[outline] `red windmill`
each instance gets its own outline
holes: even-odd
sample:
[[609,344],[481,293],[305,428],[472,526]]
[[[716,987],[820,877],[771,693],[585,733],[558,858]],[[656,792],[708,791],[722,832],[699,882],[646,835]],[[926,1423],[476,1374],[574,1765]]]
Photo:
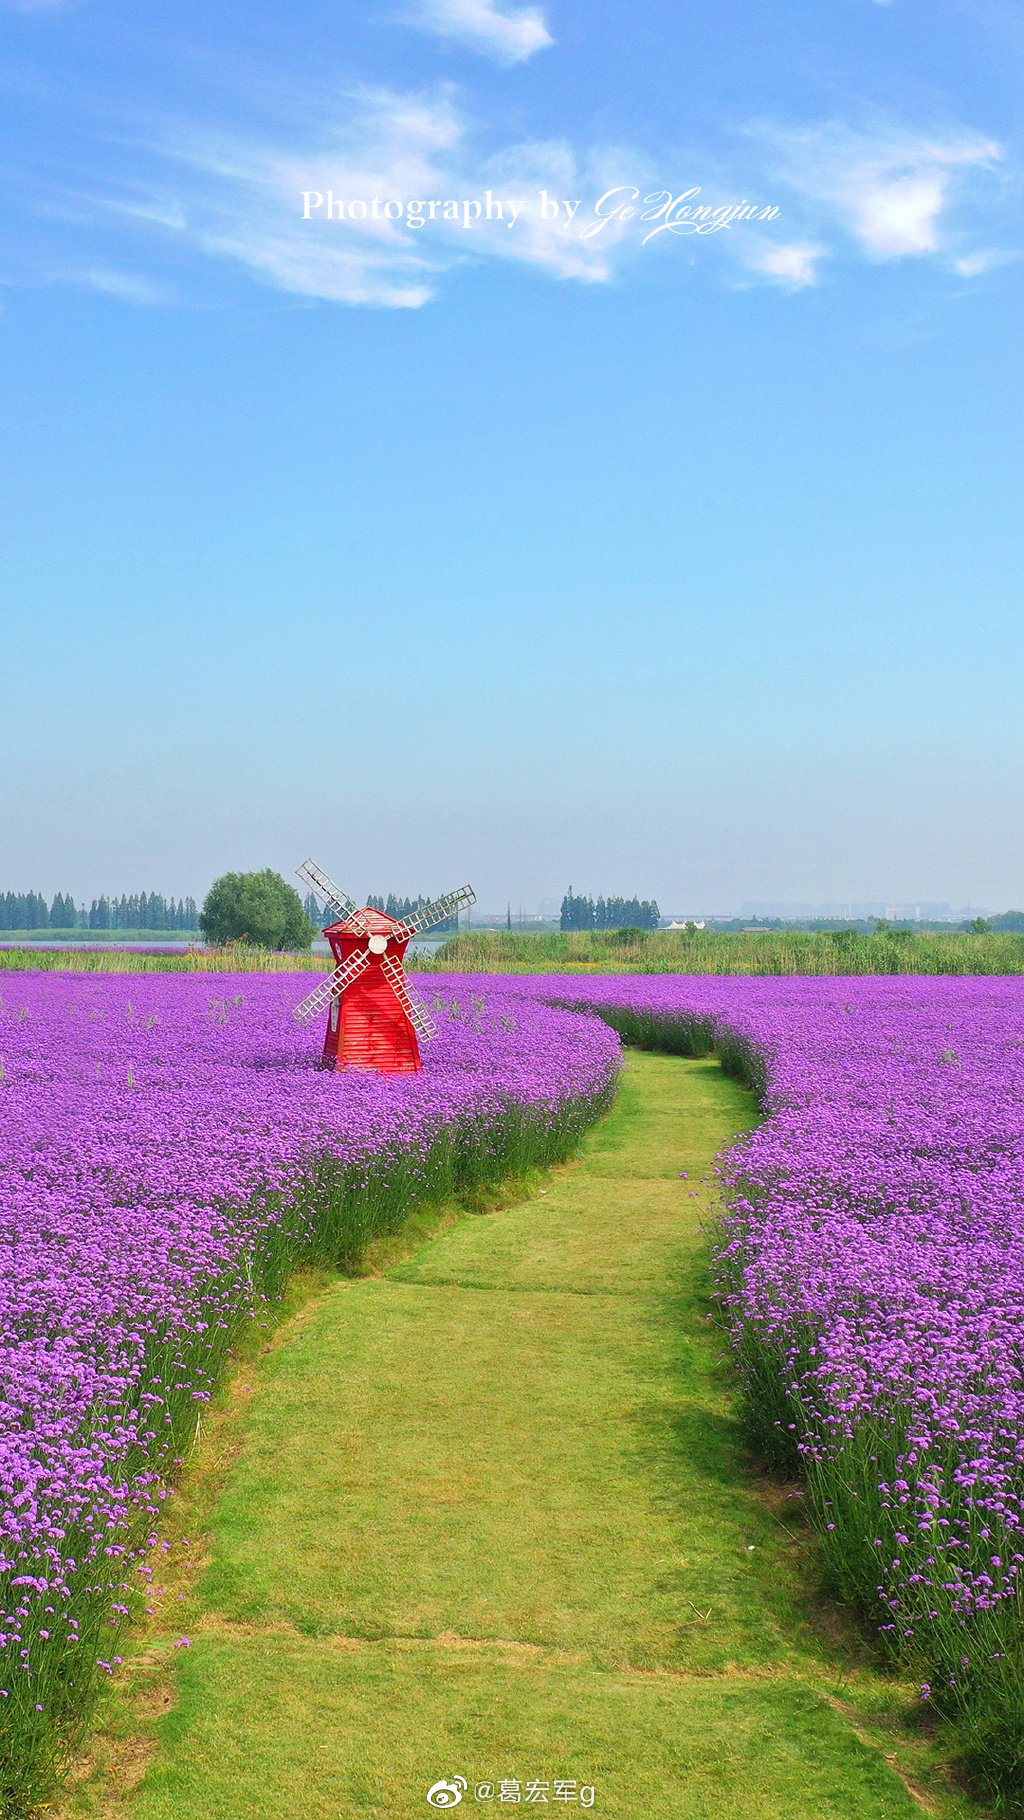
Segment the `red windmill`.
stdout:
[[409,942],[415,934],[445,921],[477,900],[468,885],[431,903],[416,913],[416,922],[398,920],[370,907],[362,909],[309,859],[296,871],[317,896],[338,912],[338,920],[323,930],[336,961],[334,973],[297,1006],[294,1015],[305,1023],[327,1008],[330,1014],[320,1066],[325,1068],[366,1067],[389,1073],[417,1071],[422,1068],[417,1037],[429,1039],[436,1029],[408,994],[402,963]]

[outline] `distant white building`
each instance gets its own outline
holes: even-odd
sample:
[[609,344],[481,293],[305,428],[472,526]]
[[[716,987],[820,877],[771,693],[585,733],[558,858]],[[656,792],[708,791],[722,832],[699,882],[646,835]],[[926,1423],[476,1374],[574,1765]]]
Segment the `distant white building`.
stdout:
[[889,921],[934,921],[945,922],[955,920],[949,902],[924,902],[915,904],[889,905],[885,907],[885,916]]

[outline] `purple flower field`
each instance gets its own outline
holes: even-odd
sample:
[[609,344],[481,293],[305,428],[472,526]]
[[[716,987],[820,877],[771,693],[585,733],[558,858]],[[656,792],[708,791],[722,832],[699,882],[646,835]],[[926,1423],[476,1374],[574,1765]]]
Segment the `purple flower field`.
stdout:
[[12,1741],[0,1793],[81,1706],[95,1662],[109,1663],[131,1588],[146,1580],[166,1473],[186,1449],[239,1321],[255,1317],[303,1255],[356,1267],[368,1241],[399,1226],[413,1200],[464,1191],[519,1166],[564,1156],[612,1091],[620,1040],[692,1054],[717,1053],[759,1091],[767,1117],[720,1165],[729,1205],[716,1249],[717,1278],[753,1427],[766,1453],[801,1468],[832,1576],[961,1726],[995,1789],[1020,1786],[1024,1747],[1024,1679],[1019,1628],[1024,1509],[1024,979],[476,976],[415,981],[441,1026],[421,1076],[322,1075],[314,1065],[320,1037],[292,1024],[296,977],[20,974],[3,978],[0,1017],[0,1364],[0,1664],[0,1717],[10,1717]]
[[1024,981],[1019,979],[857,978],[634,978],[516,982],[534,993],[602,1010],[630,1040],[661,1047],[716,1049],[759,1090],[768,1117],[721,1164],[729,1208],[717,1249],[718,1281],[757,1439],[770,1457],[801,1464],[832,1577],[906,1661],[924,1665],[923,1691],[964,1727],[973,1757],[997,1792],[1024,1787],[1024,1681],[1020,1629],[1024,1556]]
[[305,988],[295,976],[72,975],[23,973],[3,978],[0,1017],[0,1719],[9,1741],[0,1755],[0,1801],[16,1796],[31,1766],[41,1785],[56,1729],[81,1710],[98,1659],[106,1666],[134,1587],[146,1580],[165,1474],[188,1445],[240,1319],[253,1318],[302,1256],[354,1264],[374,1236],[397,1228],[415,1198],[444,1197],[522,1166],[563,1157],[610,1096],[619,1065],[619,1039],[606,1025],[536,1004],[510,1004],[504,991],[429,993],[440,1029],[420,1075],[394,1078],[317,1070],[320,1035],[296,1027],[290,1010]]

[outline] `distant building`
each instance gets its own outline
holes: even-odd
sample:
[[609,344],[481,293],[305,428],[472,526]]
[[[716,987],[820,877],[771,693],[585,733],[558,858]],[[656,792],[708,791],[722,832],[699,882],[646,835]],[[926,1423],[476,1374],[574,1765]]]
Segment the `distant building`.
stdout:
[[884,912],[886,919],[892,921],[932,921],[941,922],[954,920],[952,909],[948,902],[922,902],[918,904],[887,906]]
[[860,921],[891,914],[881,901],[810,902],[746,901],[740,904],[739,915],[744,918],[756,918],[764,921],[779,920],[785,922],[793,922],[817,919],[843,921]]

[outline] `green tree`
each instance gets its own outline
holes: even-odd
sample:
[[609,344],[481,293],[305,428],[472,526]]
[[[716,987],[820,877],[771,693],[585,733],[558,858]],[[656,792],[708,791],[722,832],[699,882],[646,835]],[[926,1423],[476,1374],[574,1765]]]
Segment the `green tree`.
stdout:
[[276,872],[266,869],[257,873],[228,873],[215,881],[206,896],[199,919],[199,927],[205,940],[217,945],[247,937],[258,946],[275,950],[288,949],[309,950],[314,931],[297,892]]

